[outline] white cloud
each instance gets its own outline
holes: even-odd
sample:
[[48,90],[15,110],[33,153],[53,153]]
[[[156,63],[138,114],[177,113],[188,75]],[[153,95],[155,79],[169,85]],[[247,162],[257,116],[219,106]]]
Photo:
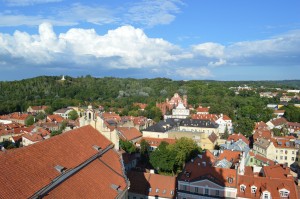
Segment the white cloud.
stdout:
[[193,51],[197,54],[208,57],[213,58],[219,58],[223,56],[224,54],[224,50],[225,46],[222,45],[217,43],[207,42],[208,43],[204,43],[193,46]]
[[47,64],[60,61],[69,62],[74,62],[78,64],[95,64],[99,63],[114,68],[131,68],[154,67],[161,66],[170,61],[176,61],[185,57],[178,47],[162,39],[152,38],[147,37],[141,29],[137,29],[131,26],[123,26],[116,29],[108,31],[106,35],[98,35],[94,29],[77,29],[73,28],[68,31],[57,36],[53,31],[51,24],[44,23],[39,26],[39,35],[30,35],[25,32],[16,31],[13,35],[4,34],[0,34],[0,54],[17,58],[23,58],[27,63],[40,64]]
[[180,0],[155,0],[157,1],[149,0],[143,0],[143,1],[136,3],[132,6],[129,9],[127,14],[125,14],[125,17],[129,23],[135,23],[140,24],[147,27],[152,27],[158,25],[168,24],[172,22],[176,17],[175,14],[177,14],[181,11],[178,5],[183,5],[183,2]]
[[211,77],[213,76],[210,70],[204,67],[197,67],[195,68],[191,67],[188,67],[184,68],[180,68],[176,69],[176,75],[177,75],[184,78],[191,79],[197,79],[205,77]]
[[26,6],[38,4],[52,3],[55,2],[60,2],[63,0],[4,0],[5,3],[10,6]]
[[82,22],[82,21],[91,23],[99,25],[115,23],[120,20],[120,19],[114,16],[117,13],[114,13],[113,9],[108,9],[102,6],[89,6],[76,3],[67,8],[63,8],[59,9],[58,10],[57,18],[61,18],[65,20],[65,21]]
[[217,60],[219,61],[214,62],[212,61],[208,63],[208,66],[215,66],[213,67],[224,65],[228,62],[227,61],[221,58],[222,59]]
[[38,15],[34,16],[22,15],[18,14],[0,13],[0,27],[5,27],[20,26],[24,25],[29,26],[35,26],[40,24],[44,22],[48,22],[56,26],[66,26],[75,25],[78,23],[73,21],[57,20],[51,17],[46,17]]
[[227,46],[221,45],[222,44],[208,42],[192,46],[192,50],[194,54],[194,57],[201,61],[201,65],[205,65],[214,67],[218,66],[227,65],[274,65],[291,64],[295,65],[299,64],[300,58],[300,30],[297,30],[273,37],[265,40],[245,41],[237,42]]

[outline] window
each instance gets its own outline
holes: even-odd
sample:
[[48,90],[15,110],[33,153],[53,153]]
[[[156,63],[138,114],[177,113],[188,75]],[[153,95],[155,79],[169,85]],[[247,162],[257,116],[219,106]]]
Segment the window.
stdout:
[[198,193],[198,187],[195,187],[195,192]]
[[251,188],[251,193],[256,193],[257,187],[253,186]]
[[160,192],[159,191],[158,187],[156,190],[156,193]]
[[284,159],[283,158],[283,156],[280,156],[280,160]]
[[270,199],[270,194],[268,193],[263,193],[263,199]]
[[291,159],[293,162],[295,158],[293,157]]
[[287,160],[287,156],[285,156],[285,160]]
[[292,154],[295,154],[295,151],[292,151]]
[[278,150],[276,150],[276,153],[278,153]]
[[186,185],[183,185],[183,190],[186,191],[187,189]]
[[283,197],[288,197],[289,196],[289,192],[287,191],[280,191],[280,196]]
[[208,195],[209,193],[209,191],[206,187],[205,189],[205,195]]
[[245,192],[246,186],[245,185],[241,185],[240,187],[240,191],[243,192]]
[[220,194],[219,190],[216,190],[216,196],[219,196]]
[[283,152],[283,150],[280,150],[281,155]]
[[233,179],[232,178],[228,178],[228,183],[230,183],[230,185],[233,181]]

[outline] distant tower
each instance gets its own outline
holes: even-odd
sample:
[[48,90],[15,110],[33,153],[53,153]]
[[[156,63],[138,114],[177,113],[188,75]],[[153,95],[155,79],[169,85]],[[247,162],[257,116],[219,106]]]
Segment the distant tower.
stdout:
[[61,80],[64,81],[66,80],[64,76],[65,75],[63,75]]

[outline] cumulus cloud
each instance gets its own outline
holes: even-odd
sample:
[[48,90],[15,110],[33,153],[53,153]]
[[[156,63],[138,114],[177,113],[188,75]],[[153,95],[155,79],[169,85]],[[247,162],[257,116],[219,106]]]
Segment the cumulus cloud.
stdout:
[[113,68],[136,68],[160,66],[170,61],[175,61],[184,57],[181,52],[180,48],[162,39],[156,38],[150,38],[140,29],[135,28],[131,26],[123,26],[113,30],[108,31],[106,35],[98,35],[94,29],[81,29],[75,28],[71,29],[65,33],[61,33],[58,37],[54,32],[51,23],[44,23],[39,26],[39,35],[30,35],[25,32],[16,31],[13,35],[4,34],[0,34],[0,55],[4,54],[12,57],[21,58],[30,63],[43,64],[47,64],[61,60],[69,57],[68,61],[74,62],[78,64],[101,63]]
[[127,19],[127,22],[132,23],[141,24],[146,27],[152,27],[156,25],[160,25],[167,24],[171,23],[176,17],[175,14],[177,14],[181,11],[179,5],[183,5],[183,2],[179,0],[155,0],[157,1],[149,0],[143,0],[143,1],[135,3],[134,5],[129,8],[128,13],[125,14],[125,18]]
[[208,43],[204,43],[193,46],[193,50],[196,54],[201,55],[206,57],[215,58],[219,58],[224,56],[224,50],[225,46],[222,45],[217,43],[207,42]]
[[202,65],[206,62],[208,66],[215,67],[225,65],[271,65],[294,64],[298,64],[300,59],[300,30],[296,30],[298,31],[293,31],[267,39],[263,40],[245,41],[238,42],[225,46],[221,44],[209,42],[196,45],[192,46],[192,50],[195,58],[202,61]]

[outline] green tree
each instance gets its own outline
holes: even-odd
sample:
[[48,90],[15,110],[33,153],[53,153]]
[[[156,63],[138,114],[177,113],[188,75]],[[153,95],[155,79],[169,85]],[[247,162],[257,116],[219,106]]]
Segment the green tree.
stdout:
[[63,132],[67,126],[67,122],[65,119],[61,124],[59,131]]
[[30,115],[26,118],[25,123],[26,126],[30,126],[34,124],[35,120],[33,116],[31,115]]
[[60,130],[56,131],[52,131],[50,135],[51,137],[61,134],[63,132]]
[[124,141],[120,139],[119,143],[121,148],[128,153],[131,153],[129,154],[136,152],[136,148],[133,143],[132,143],[129,141]]
[[201,152],[201,148],[199,148],[196,142],[189,138],[183,137],[178,140],[177,140],[175,144],[171,145],[168,146],[168,149],[175,152],[176,156],[175,158],[176,164],[177,169],[182,169],[182,166],[183,168],[185,162],[189,161],[190,159],[195,157],[195,156]]
[[153,168],[154,168],[159,172],[167,172],[172,173],[175,171],[176,165],[176,159],[175,161],[176,156],[176,152],[169,149],[167,149],[166,144],[162,142],[158,148],[150,154],[150,159],[149,161]]
[[229,136],[229,134],[227,126],[226,126],[224,134],[222,135],[222,139],[227,139]]
[[36,115],[35,119],[36,118],[39,122],[39,120],[42,120],[46,118],[46,115],[44,113],[40,112]]
[[73,110],[71,111],[70,111],[68,115],[69,117],[69,119],[74,120],[75,120],[79,117],[77,111]]
[[290,122],[299,122],[300,120],[300,108],[296,107],[292,105],[287,105],[289,106],[282,108],[285,110],[284,117]]

